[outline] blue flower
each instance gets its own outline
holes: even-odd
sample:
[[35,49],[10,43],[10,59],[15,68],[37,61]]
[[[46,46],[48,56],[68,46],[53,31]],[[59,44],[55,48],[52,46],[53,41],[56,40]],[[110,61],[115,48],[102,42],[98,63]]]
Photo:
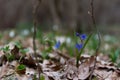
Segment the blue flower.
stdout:
[[59,40],[55,45],[54,47],[57,49],[59,48],[61,44]]
[[80,36],[81,35],[77,32],[76,31],[76,36]]
[[81,40],[85,40],[87,36],[85,35],[87,34],[82,34],[79,36]]
[[83,46],[83,44],[79,44],[77,43],[75,47],[78,49],[79,52],[80,50]]

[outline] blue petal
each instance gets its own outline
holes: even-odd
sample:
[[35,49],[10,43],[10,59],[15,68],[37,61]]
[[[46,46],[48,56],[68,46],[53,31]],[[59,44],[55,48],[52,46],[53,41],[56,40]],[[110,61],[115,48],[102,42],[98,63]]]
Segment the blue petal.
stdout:
[[79,52],[80,50],[83,46],[83,44],[76,44],[76,48],[77,48]]
[[87,36],[85,35],[87,34],[81,34],[80,36],[81,40],[85,40]]
[[76,31],[76,36],[80,36],[81,35],[77,32]]
[[60,42],[59,40],[55,45],[54,47],[57,49],[59,48],[61,43]]

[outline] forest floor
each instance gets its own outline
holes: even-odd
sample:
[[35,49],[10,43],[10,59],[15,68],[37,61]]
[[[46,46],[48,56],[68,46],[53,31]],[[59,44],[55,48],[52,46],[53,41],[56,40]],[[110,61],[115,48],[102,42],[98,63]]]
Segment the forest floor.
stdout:
[[[0,34],[0,80],[38,80],[39,73],[40,71],[40,80],[120,80],[120,52],[120,48],[119,41],[116,37],[108,35],[102,35],[101,42],[102,40],[101,45],[99,50],[97,58],[95,56],[95,51],[97,46],[98,40],[96,35],[93,35],[90,40],[89,40],[80,57],[78,67],[76,67],[76,57],[77,53],[75,48],[76,40],[74,36],[66,35],[62,35],[55,33],[46,33],[38,32],[37,35],[36,41],[36,45],[37,61],[36,58],[33,48],[33,39],[29,31],[25,30],[24,30],[20,33],[15,32],[17,31],[12,30],[1,33]],[[78,37],[76,41],[79,41]]]

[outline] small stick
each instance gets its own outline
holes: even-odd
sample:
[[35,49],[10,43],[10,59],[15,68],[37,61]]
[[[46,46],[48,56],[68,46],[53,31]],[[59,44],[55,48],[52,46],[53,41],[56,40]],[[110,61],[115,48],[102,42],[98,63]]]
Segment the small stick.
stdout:
[[33,12],[33,24],[34,28],[33,37],[33,47],[34,53],[36,60],[35,62],[37,63],[38,72],[39,76],[39,80],[40,80],[40,74],[42,71],[41,66],[39,64],[39,60],[37,59],[36,46],[36,41],[35,43],[36,38],[37,26],[37,18],[36,20],[37,16],[37,12],[39,7],[39,5],[41,1],[42,0],[38,0],[38,3],[34,5]]
[[68,60],[71,58],[70,56],[65,53],[64,54],[58,51],[56,51],[54,52]]
[[91,74],[89,80],[92,80],[92,75],[96,66],[97,58],[100,47],[101,43],[100,33],[96,25],[96,23],[94,15],[94,0],[91,0],[90,4],[91,12],[90,14],[92,19],[93,26],[95,29],[97,33],[98,39],[98,45],[95,52],[95,60],[94,65],[92,69]]
[[1,77],[0,76],[0,80],[3,78],[9,77],[10,76],[16,73],[14,72],[9,74],[8,74]]

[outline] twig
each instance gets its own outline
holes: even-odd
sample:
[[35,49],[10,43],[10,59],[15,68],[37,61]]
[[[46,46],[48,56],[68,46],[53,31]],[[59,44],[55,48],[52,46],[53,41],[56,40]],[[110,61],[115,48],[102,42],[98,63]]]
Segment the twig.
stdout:
[[92,19],[93,26],[95,29],[97,33],[98,39],[98,45],[95,52],[95,60],[94,65],[92,69],[91,74],[89,80],[92,80],[92,75],[94,71],[96,65],[98,53],[100,48],[101,42],[100,33],[96,25],[96,23],[94,15],[94,0],[91,0],[90,4],[91,12],[90,14]]
[[68,60],[70,59],[70,56],[66,54],[64,54],[58,51],[56,51],[54,52]]
[[39,76],[39,80],[40,80],[40,74],[42,71],[41,66],[39,64],[39,60],[37,59],[36,46],[36,41],[35,43],[36,38],[37,26],[37,18],[36,20],[37,16],[37,12],[39,7],[39,5],[41,1],[42,0],[38,0],[38,3],[34,5],[33,12],[33,24],[34,28],[33,37],[33,47],[34,53],[36,60],[38,70]]
[[9,77],[10,76],[16,73],[14,72],[9,74],[8,74],[1,77],[0,76],[0,80],[3,78]]

